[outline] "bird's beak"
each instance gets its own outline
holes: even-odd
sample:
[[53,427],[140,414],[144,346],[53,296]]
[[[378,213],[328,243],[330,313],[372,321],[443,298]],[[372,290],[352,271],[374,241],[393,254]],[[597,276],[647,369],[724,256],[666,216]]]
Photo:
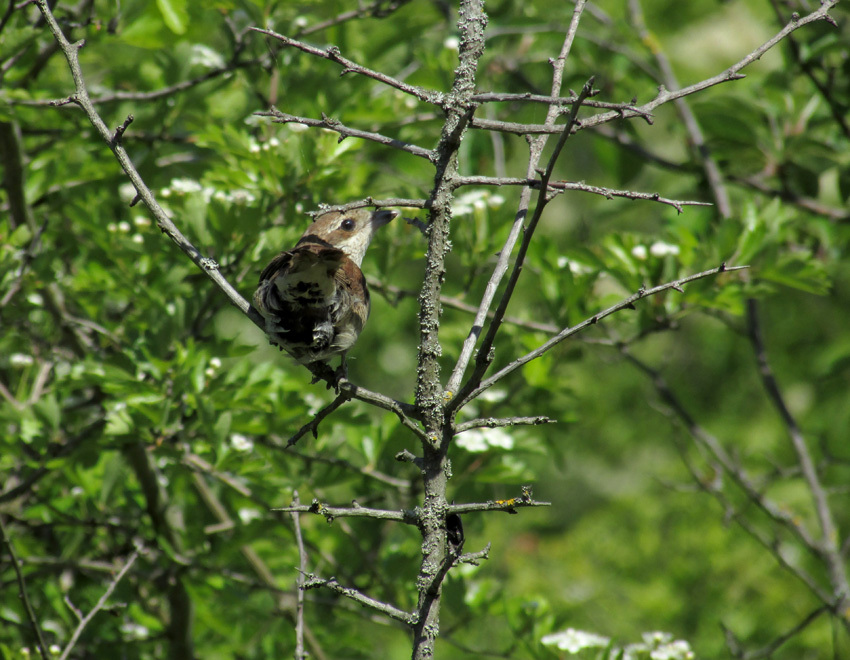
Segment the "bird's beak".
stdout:
[[397,211],[384,209],[373,211],[372,218],[372,223],[376,229],[385,225],[401,214]]

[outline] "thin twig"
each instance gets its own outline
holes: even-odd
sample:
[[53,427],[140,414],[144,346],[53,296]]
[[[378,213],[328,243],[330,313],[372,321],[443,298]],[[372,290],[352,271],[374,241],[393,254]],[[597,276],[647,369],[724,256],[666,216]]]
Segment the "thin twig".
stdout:
[[692,437],[713,456],[719,465],[734,481],[754,504],[771,519],[798,539],[814,557],[821,558],[819,545],[796,515],[781,507],[767,497],[753,481],[748,474],[729,454],[717,438],[709,433],[697,423],[676,396],[673,391],[659,372],[637,358],[621,346],[621,353],[633,364],[649,376],[657,392],[676,414]]
[[346,22],[358,18],[385,18],[407,4],[411,0],[391,0],[389,3],[385,0],[378,0],[368,5],[361,5],[356,9],[340,13],[335,17],[310,26],[300,31],[299,36],[311,34]]
[[[305,660],[308,656],[304,647],[304,585],[307,568],[307,557],[300,525],[300,515],[296,512],[292,512],[293,525],[299,556],[299,568],[296,580],[296,601],[295,620],[296,646],[294,654],[295,660]],[[293,494],[293,504],[297,506],[301,503],[296,490]]]
[[298,441],[302,437],[308,432],[311,432],[314,438],[318,438],[318,427],[320,422],[343,404],[350,400],[350,395],[344,391],[336,397],[332,402],[317,412],[309,422],[305,424],[289,438],[286,444],[287,448],[294,446]]
[[[233,61],[223,66],[213,68],[193,78],[176,83],[159,89],[146,92],[138,91],[113,91],[105,92],[91,98],[91,102],[95,105],[132,101],[147,102],[153,101],[168,97],[187,90],[236,70],[256,66],[267,66],[269,62],[268,54],[252,60],[241,60]],[[40,99],[9,100],[12,105],[18,105],[42,107],[55,105],[55,101]]]
[[296,123],[316,128],[323,128],[339,133],[341,140],[350,137],[368,140],[412,154],[431,161],[434,155],[430,150],[377,133],[352,128],[333,118],[328,117],[323,114],[322,119],[315,119],[291,115],[280,111],[272,107],[269,111],[258,112],[254,115],[270,117],[277,123]]
[[244,313],[260,328],[264,328],[265,322],[261,316],[221,274],[215,261],[202,255],[198,249],[182,234],[158,203],[138,172],[121,143],[109,129],[94,107],[87,90],[79,63],[79,50],[85,45],[82,41],[72,44],[68,41],[53,14],[47,0],[34,0],[66,58],[74,81],[75,93],[66,99],[53,103],[57,106],[73,103],[82,108],[91,123],[113,152],[122,168],[134,186],[138,195],[154,216],[158,227],[170,237],[177,245],[225,294],[232,303]]
[[69,641],[58,660],[67,660],[73,648],[76,644],[80,636],[86,627],[97,613],[104,607],[120,581],[133,565],[140,555],[139,551],[135,550],[128,558],[124,565],[109,585],[94,607],[80,620]]
[[468,421],[456,426],[455,432],[459,434],[469,430],[480,428],[495,428],[508,427],[522,425],[533,425],[552,424],[558,421],[545,416],[530,416],[528,417],[490,418],[481,418]]
[[648,289],[642,289],[614,305],[576,325],[565,329],[536,349],[515,360],[484,381],[465,396],[454,407],[458,410],[467,403],[520,367],[542,355],[564,340],[582,331],[609,316],[624,309],[631,308],[639,300],[671,289],[679,291],[684,284],[713,275],[725,272],[733,272],[747,268],[747,266],[729,267],[724,264],[718,267]]
[[415,625],[417,619],[415,614],[405,612],[393,606],[370,597],[352,588],[342,586],[334,577],[325,580],[309,573],[301,588],[305,590],[314,588],[325,587],[358,603],[384,614],[409,626]]
[[362,200],[358,200],[338,205],[320,205],[320,209],[315,213],[311,213],[311,215],[316,215],[320,213],[333,212],[343,212],[354,209],[368,207],[374,207],[378,208],[391,207],[428,208],[428,201],[424,199],[390,198],[384,199],[375,199],[370,196]]
[[444,94],[405,83],[383,73],[369,69],[358,64],[342,56],[338,48],[334,46],[325,49],[321,49],[266,29],[252,27],[251,30],[264,34],[277,40],[287,46],[294,47],[306,53],[335,62],[343,67],[342,75],[349,73],[356,73],[376,80],[421,100],[442,107],[445,101]]
[[798,635],[823,614],[829,610],[825,605],[814,610],[787,631],[763,647],[752,651],[742,651],[740,644],[731,630],[724,625],[723,628],[726,635],[727,645],[731,652],[742,660],[758,660],[762,658],[771,658],[778,649],[791,639]]
[[413,421],[420,418],[420,412],[411,404],[398,401],[380,393],[372,391],[356,385],[345,379],[340,379],[337,384],[341,393],[344,393],[351,397],[394,413],[399,419],[403,425],[421,439],[426,438],[425,431]]
[[[582,182],[550,181],[547,186],[548,190],[557,191],[575,191],[586,192],[602,196],[611,199],[618,197],[636,200],[654,201],[671,206],[681,213],[684,206],[713,206],[710,202],[686,200],[674,200],[663,197],[658,193],[648,193],[589,185]],[[509,177],[467,176],[458,178],[458,185],[486,186],[526,186],[536,189],[540,189],[542,184],[539,179],[514,178]]]
[[358,506],[348,507],[330,507],[314,499],[310,505],[298,504],[294,503],[287,507],[275,508],[271,510],[289,513],[311,513],[323,516],[328,522],[332,522],[335,518],[349,517],[368,518],[395,521],[413,525],[417,524],[419,517],[415,511],[399,510],[390,510],[376,509]]
[[[478,311],[468,334],[462,346],[458,359],[446,385],[444,398],[454,396],[461,386],[462,379],[470,361],[499,286],[508,269],[512,253],[523,227],[527,215],[531,197],[531,188],[526,186],[522,189],[515,219],[484,292]],[[553,60],[553,74],[551,90],[551,96],[556,99],[560,94],[565,63],[578,28],[579,20],[585,4],[585,0],[579,0],[576,4],[570,26],[564,40],[559,57]],[[548,138],[544,136],[530,141],[526,178],[533,179]],[[547,112],[546,123],[554,125],[561,112],[560,107],[556,104],[551,104]],[[572,120],[567,124],[568,128],[558,127],[563,131],[567,132],[571,130],[577,110],[580,104],[572,105]],[[491,329],[498,316],[498,311],[491,322]],[[542,188],[545,195],[548,178]],[[504,318],[504,309],[500,315]]]
[[43,660],[48,660],[50,655],[37,619],[28,595],[25,579],[11,539],[6,530],[2,514],[0,514],[0,540],[5,546],[11,561],[17,579],[19,590],[19,596],[24,606],[29,624],[32,629],[36,639],[39,652]]
[[850,588],[844,563],[840,553],[838,532],[827,497],[805,439],[796,421],[785,403],[784,398],[768,361],[757,312],[756,302],[751,299],[747,301],[747,318],[750,340],[757,359],[761,380],[769,398],[776,408],[787,430],[805,481],[812,498],[815,511],[821,530],[821,537],[818,549],[829,571],[830,579],[837,598],[836,611],[844,612],[850,602]]
[[537,501],[533,499],[531,486],[523,486],[519,497],[510,498],[505,500],[497,500],[480,503],[450,504],[447,508],[446,513],[465,514],[463,513],[490,511],[500,511],[512,514],[518,513],[516,509],[530,507],[551,506],[550,502]]
[[[711,154],[705,137],[697,119],[685,98],[677,98],[675,103],[696,152],[703,167],[707,181],[712,191],[718,210],[722,218],[729,218],[732,214],[731,202],[719,166]],[[669,60],[660,48],[654,47],[651,51],[661,72],[662,82],[667,88],[674,89],[678,88],[679,84]],[[654,42],[646,26],[640,0],[629,0],[628,4],[632,19],[641,42],[646,43]]]

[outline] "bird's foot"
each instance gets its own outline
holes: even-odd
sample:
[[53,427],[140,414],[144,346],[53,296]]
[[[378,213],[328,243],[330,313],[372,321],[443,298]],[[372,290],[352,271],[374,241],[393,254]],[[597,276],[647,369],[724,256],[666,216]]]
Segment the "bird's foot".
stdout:
[[315,384],[321,381],[325,381],[328,389],[334,388],[337,393],[339,390],[339,378],[338,373],[339,369],[333,370],[327,362],[314,362],[307,365],[313,376],[310,385]]
[[342,380],[348,380],[348,374],[347,361],[344,353],[341,357],[341,361],[339,367],[335,370],[334,374],[336,391],[339,391],[339,385]]

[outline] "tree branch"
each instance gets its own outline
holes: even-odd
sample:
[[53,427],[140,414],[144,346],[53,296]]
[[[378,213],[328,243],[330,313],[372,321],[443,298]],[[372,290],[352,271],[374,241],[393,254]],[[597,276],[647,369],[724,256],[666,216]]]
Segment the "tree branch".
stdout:
[[[682,212],[684,206],[713,206],[710,202],[683,200],[674,200],[662,197],[657,193],[648,193],[594,186],[582,182],[550,181],[547,186],[548,190],[560,192],[570,190],[590,193],[606,197],[608,199],[619,197],[635,200],[653,201],[674,207],[678,213]],[[543,184],[537,179],[478,176],[458,177],[458,185],[525,186],[539,190]]]
[[73,648],[76,644],[83,631],[93,618],[106,604],[120,581],[133,565],[139,556],[139,551],[135,550],[129,557],[123,566],[115,577],[110,583],[105,591],[91,611],[81,619],[64,650],[58,660],[67,660]]
[[814,509],[821,529],[821,538],[816,547],[827,567],[837,600],[835,612],[845,612],[850,605],[850,588],[844,563],[840,552],[838,530],[832,515],[827,497],[805,439],[796,421],[787,407],[767,358],[755,301],[751,299],[747,301],[747,311],[748,335],[757,359],[759,374],[769,398],[776,408],[787,430],[805,481],[813,500]]
[[[308,656],[304,647],[304,587],[307,568],[307,557],[300,526],[300,518],[298,512],[292,512],[292,519],[299,556],[299,568],[296,580],[296,600],[295,625],[296,639],[295,660],[305,660]],[[298,492],[296,490],[293,494],[293,504],[297,507],[300,503]]]
[[92,125],[113,152],[122,168],[136,189],[138,197],[144,202],[154,217],[158,227],[172,239],[177,245],[225,294],[233,305],[240,309],[260,328],[265,328],[265,322],[261,316],[221,274],[215,261],[202,255],[198,249],[182,234],[158,203],[138,172],[121,143],[120,136],[110,131],[90,100],[79,63],[78,53],[84,44],[83,40],[72,45],[66,38],[55,18],[46,0],[33,0],[39,9],[68,63],[75,84],[75,93],[63,101],[53,102],[56,106],[73,103],[82,108]]
[[457,402],[453,409],[458,410],[518,368],[542,355],[564,340],[582,331],[609,316],[624,309],[633,307],[634,303],[643,298],[672,289],[681,291],[681,287],[687,283],[713,275],[725,272],[733,272],[747,268],[747,266],[729,267],[723,264],[718,267],[648,289],[642,289],[614,305],[576,325],[565,329],[536,349],[515,360],[484,381],[477,387],[471,390],[462,398],[458,397]]
[[360,604],[388,616],[409,626],[413,626],[416,622],[416,615],[405,612],[393,606],[370,597],[354,589],[340,585],[334,577],[325,580],[308,573],[307,578],[301,588],[305,590],[323,587],[327,588]]
[[41,656],[42,660],[49,660],[50,655],[37,619],[28,595],[25,579],[11,539],[6,530],[2,514],[0,514],[0,541],[5,546],[15,573],[17,579],[19,590],[18,594],[23,604],[27,619],[35,637],[38,649]]
[[373,509],[357,505],[352,507],[329,507],[315,498],[310,505],[294,504],[288,507],[275,508],[271,510],[289,513],[311,513],[323,516],[330,523],[336,518],[351,517],[390,520],[412,525],[416,525],[420,519],[417,511]]
[[381,82],[390,87],[397,89],[422,101],[442,107],[445,102],[444,94],[405,83],[380,72],[366,68],[342,56],[338,48],[334,46],[325,49],[321,49],[266,29],[252,27],[251,30],[264,34],[277,40],[287,46],[294,47],[306,53],[335,62],[343,67],[342,75],[349,73],[357,73]]
[[430,161],[433,157],[433,153],[427,149],[376,133],[347,127],[338,120],[327,117],[323,112],[321,120],[295,116],[281,112],[275,108],[268,111],[253,113],[258,116],[272,117],[276,123],[296,123],[317,128],[322,128],[334,131],[340,134],[340,141],[348,137],[353,137],[368,140],[415,155]]
[[544,416],[531,416],[529,417],[492,418],[483,418],[471,420],[463,423],[456,426],[455,433],[459,434],[472,429],[481,428],[494,428],[507,427],[521,425],[533,425],[552,424],[558,421]]
[[[456,397],[461,383],[500,283],[507,271],[513,249],[518,239],[528,212],[531,195],[531,188],[526,186],[522,189],[515,219],[484,292],[477,314],[461,349],[459,357],[445,388],[445,398]],[[551,90],[551,96],[556,98],[560,95],[564,65],[574,39],[586,0],[578,0],[559,57],[553,60],[553,74]],[[526,179],[534,179],[547,138],[545,136],[529,140],[529,157],[526,173]],[[546,123],[553,125],[560,114],[560,107],[556,104],[552,104],[547,111]],[[571,130],[580,104],[573,105],[571,117],[563,134]],[[502,309],[501,314],[497,311],[490,325],[502,323],[498,316],[505,317]],[[545,198],[548,181],[548,176],[542,184],[541,192]],[[457,410],[456,406],[452,405],[452,410]],[[584,97],[589,96],[589,91]]]

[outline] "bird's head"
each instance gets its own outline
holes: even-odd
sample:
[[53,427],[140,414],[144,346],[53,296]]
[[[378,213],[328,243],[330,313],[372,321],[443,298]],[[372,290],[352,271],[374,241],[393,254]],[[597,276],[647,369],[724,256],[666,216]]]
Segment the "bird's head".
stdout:
[[322,214],[310,225],[299,240],[298,245],[306,243],[316,243],[330,246],[340,249],[360,267],[366,251],[376,231],[400,214],[396,211],[383,209],[373,211],[363,208],[343,212],[334,211]]

